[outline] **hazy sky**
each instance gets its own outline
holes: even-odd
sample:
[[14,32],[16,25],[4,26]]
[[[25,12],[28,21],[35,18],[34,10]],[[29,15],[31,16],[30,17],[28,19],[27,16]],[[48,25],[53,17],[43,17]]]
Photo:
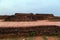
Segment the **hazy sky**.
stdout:
[[60,16],[60,0],[0,0],[0,15],[7,15],[11,14],[9,15],[16,13],[23,13],[21,12],[26,13],[52,13],[56,15]]

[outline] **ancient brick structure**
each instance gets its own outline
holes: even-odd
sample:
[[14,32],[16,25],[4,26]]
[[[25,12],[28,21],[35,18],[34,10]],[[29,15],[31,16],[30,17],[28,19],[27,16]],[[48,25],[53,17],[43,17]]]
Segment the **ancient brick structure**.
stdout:
[[38,14],[28,13],[30,14],[24,13],[17,13],[14,15],[9,16],[4,20],[7,21],[29,21],[42,20],[47,19],[55,16],[52,14]]
[[35,16],[37,17],[37,21],[39,19],[40,20],[47,19],[55,16],[52,14],[36,14]]
[[33,20],[32,16],[34,15],[32,13],[28,14],[24,13],[16,13],[15,16],[16,20],[19,21],[29,21]]
[[11,28],[0,28],[0,35],[5,35],[3,34],[8,35],[14,34],[13,35],[26,36],[31,36],[30,33],[34,32],[34,35],[32,36],[37,36],[41,35],[39,36],[44,35],[48,35],[46,36],[55,35],[60,35],[60,27],[58,26],[50,25],[52,26],[41,26],[29,27],[23,27]]
[[[0,27],[0,38],[2,38],[2,39],[6,37],[9,38],[10,35],[13,39],[13,36],[19,37],[23,37],[24,35],[24,37],[33,36],[38,36],[45,35],[49,36],[54,35],[60,35],[60,26],[50,25],[43,25],[45,26],[41,25],[43,26],[39,25],[41,26],[36,26],[24,27],[19,27],[21,26],[17,27]],[[4,21],[33,21],[40,20],[44,20],[54,17],[54,15],[52,14],[35,14],[29,13],[31,14],[21,13],[16,13],[15,15],[5,16],[0,16],[0,19],[4,19]],[[8,24],[7,23],[7,25],[8,25]],[[39,38],[39,40],[40,40],[40,39]]]

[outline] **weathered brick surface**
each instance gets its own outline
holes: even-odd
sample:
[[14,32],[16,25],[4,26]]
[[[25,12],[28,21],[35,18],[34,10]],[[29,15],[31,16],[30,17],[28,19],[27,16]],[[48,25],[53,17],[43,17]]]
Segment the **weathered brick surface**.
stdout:
[[30,21],[41,20],[48,19],[50,17],[54,17],[54,15],[52,14],[33,14],[31,13],[29,14],[17,13],[14,15],[10,16],[5,19],[5,21]]
[[60,27],[58,26],[38,26],[34,27],[26,27],[22,28],[24,27],[14,28],[0,28],[0,34],[3,34],[1,35],[6,34],[6,35],[11,34],[23,36],[30,36],[30,33],[33,32],[35,33],[33,34],[34,36],[45,35],[53,35],[57,33],[59,36],[60,34]]

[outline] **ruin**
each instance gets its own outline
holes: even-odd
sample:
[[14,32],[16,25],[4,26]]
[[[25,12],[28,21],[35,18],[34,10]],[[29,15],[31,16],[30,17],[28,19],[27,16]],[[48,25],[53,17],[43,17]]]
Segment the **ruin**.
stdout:
[[[52,14],[40,14],[26,13],[15,13],[15,15],[4,15],[0,16],[0,21],[1,19],[0,24],[0,39],[6,39],[13,38],[18,38],[18,40],[22,39],[20,40],[22,40],[27,37],[31,37],[31,36],[39,38],[41,36],[45,35],[47,36],[51,36],[54,35],[52,36],[60,35],[60,23],[59,25],[60,21],[59,23],[57,22],[43,21],[40,20],[46,20],[54,18],[59,18],[60,20],[60,17],[56,17]],[[38,35],[39,37],[37,37]],[[34,37],[33,39],[35,39]],[[40,21],[37,21],[38,20]],[[24,21],[25,21],[25,22],[24,23]],[[29,21],[29,22],[28,23],[28,21]],[[14,39],[14,40],[15,40],[16,39]],[[28,40],[28,39],[27,38],[27,40]],[[29,40],[30,40],[30,39],[29,38]],[[39,39],[39,40],[40,40],[41,39]]]
[[[9,35],[13,34],[14,35],[25,36],[26,37],[27,36],[31,36],[33,35],[30,35],[31,32],[35,32],[33,36],[38,36],[46,35],[47,36],[56,35],[60,35],[60,27],[59,26],[51,25],[50,26],[46,25],[47,26],[36,26],[32,27],[34,26],[30,27],[23,27],[11,28],[2,28],[1,26],[0,31],[0,35]],[[37,30],[38,30],[38,31],[37,32]]]
[[4,19],[4,21],[30,21],[43,20],[48,19],[54,17],[54,15],[52,14],[39,14],[27,13],[15,13],[15,15],[5,16],[7,15],[3,16],[5,15],[1,16],[0,15],[0,19]]

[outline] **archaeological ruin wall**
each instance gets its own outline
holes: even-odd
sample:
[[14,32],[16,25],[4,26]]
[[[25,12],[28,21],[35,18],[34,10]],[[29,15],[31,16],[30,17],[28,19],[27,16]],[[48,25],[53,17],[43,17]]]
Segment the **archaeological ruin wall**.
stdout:
[[0,31],[0,35],[9,35],[13,34],[13,35],[26,36],[40,36],[44,35],[49,36],[54,35],[52,36],[59,35],[60,35],[60,27],[59,26],[51,25],[49,26],[40,26],[28,27],[22,27],[10,28],[5,28],[7,27],[3,28],[1,26]]
[[33,21],[40,20],[44,20],[54,17],[54,15],[52,14],[33,14],[31,13],[29,14],[17,13],[15,15],[7,16],[7,19],[6,17],[4,21]]

